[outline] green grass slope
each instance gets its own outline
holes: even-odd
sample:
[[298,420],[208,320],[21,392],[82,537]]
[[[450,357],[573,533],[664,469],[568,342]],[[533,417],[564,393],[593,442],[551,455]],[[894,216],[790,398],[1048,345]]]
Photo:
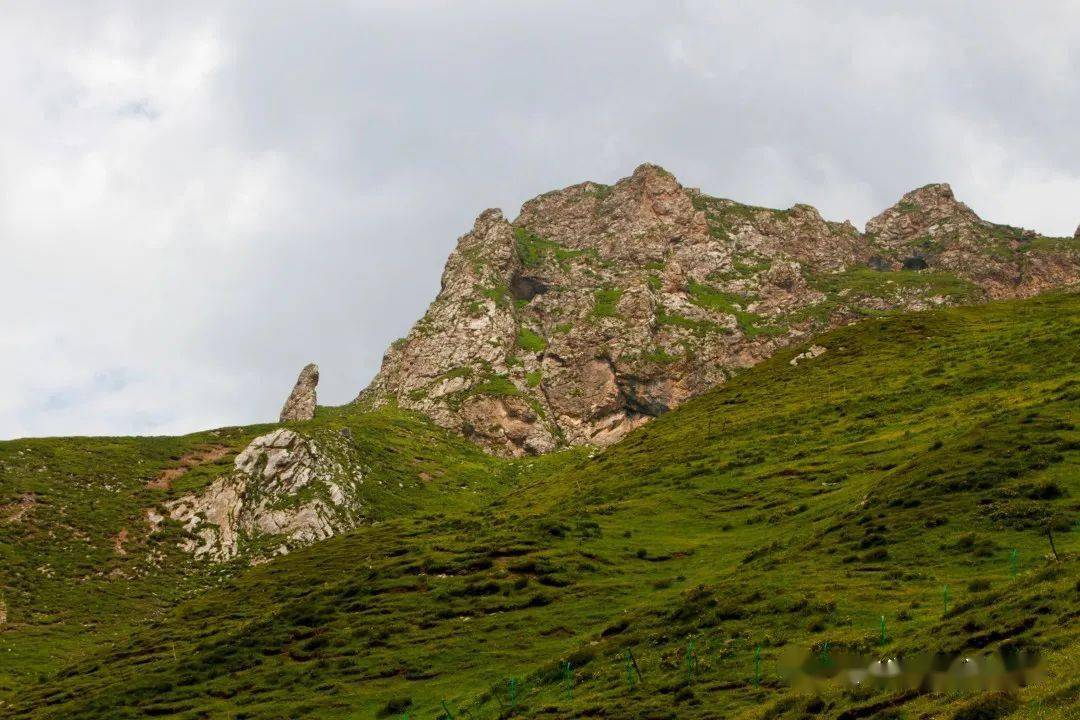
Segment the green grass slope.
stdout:
[[[223,565],[195,561],[177,546],[183,535],[178,523],[166,521],[152,534],[145,514],[166,501],[200,489],[231,469],[236,455],[254,438],[275,425],[220,429],[181,437],[111,438],[49,438],[0,442],[0,607],[7,616],[0,629],[0,700],[78,657],[127,639],[134,625],[157,618],[170,607],[213,586],[247,567],[246,557]],[[310,435],[349,430],[351,450],[362,458],[366,477],[363,500],[368,518],[375,521],[407,515],[422,507],[465,508],[484,502],[512,470],[462,439],[411,414],[390,410],[364,414],[345,413],[335,408],[320,408],[315,421],[291,424]],[[167,487],[156,486],[155,479],[176,468],[188,468]]]
[[[179,717],[192,718],[552,717],[669,718],[1010,718],[1064,720],[1080,717],[1080,567],[1080,428],[1080,295],[1061,295],[875,319],[820,336],[823,356],[791,362],[806,347],[787,350],[600,452],[573,451],[519,462],[490,459],[413,416],[327,410],[312,422],[360,428],[384,472],[415,474],[417,461],[440,478],[367,526],[256,567],[223,569],[214,583],[192,570],[180,600],[169,576],[146,573],[144,591],[161,597],[110,621],[106,629],[69,630],[70,623],[95,616],[114,588],[106,578],[75,594],[51,626],[22,621],[0,634],[0,658],[31,657],[37,674],[11,673],[3,712],[15,718]],[[887,656],[1037,648],[1045,660],[1043,675],[1016,695],[912,692],[830,684],[814,692],[791,687],[780,672],[783,649],[792,645],[822,653],[827,642],[832,652],[852,651]],[[154,459],[121,453],[103,474],[143,481],[130,460],[163,463],[178,447],[154,449]],[[18,577],[26,597],[46,597],[45,581],[27,576],[35,556]],[[8,557],[30,546],[47,555],[54,545],[5,535]],[[50,663],[41,645],[54,635],[68,644]],[[3,448],[5,469],[26,446]],[[54,441],[76,453],[85,441],[68,440]],[[58,492],[45,479],[40,494]]]

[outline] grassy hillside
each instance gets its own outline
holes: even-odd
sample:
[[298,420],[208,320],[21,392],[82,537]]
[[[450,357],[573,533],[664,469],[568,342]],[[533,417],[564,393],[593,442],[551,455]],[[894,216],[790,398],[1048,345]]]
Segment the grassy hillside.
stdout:
[[[261,425],[222,429],[180,437],[116,438],[49,438],[0,442],[0,606],[7,621],[0,624],[0,700],[77,658],[127,639],[133,626],[161,617],[164,611],[247,568],[246,558],[218,565],[195,561],[177,547],[183,535],[178,523],[165,522],[152,534],[145,514],[168,500],[202,488],[232,467],[234,457],[252,438],[276,426]],[[363,460],[367,482],[363,491],[367,515],[374,521],[407,515],[426,505],[459,508],[474,506],[496,491],[505,475],[512,471],[462,439],[407,414],[389,410],[370,414],[344,414],[336,408],[320,408],[317,419],[300,425],[310,434],[348,428],[353,449]],[[169,477],[168,487],[162,487],[161,478]]]
[[[254,568],[182,569],[170,542],[148,538],[170,561],[132,581],[107,571],[136,555],[108,556],[109,539],[145,505],[146,479],[206,439],[20,441],[0,445],[7,507],[32,490],[36,521],[1,524],[4,558],[16,558],[14,575],[4,578],[10,624],[0,636],[10,717],[230,717],[241,718],[501,717],[784,718],[1077,718],[1080,656],[1080,531],[1080,295],[1057,296],[869,320],[816,339],[826,353],[792,362],[806,347],[783,352],[600,452],[578,451],[519,461],[494,460],[412,416],[390,411],[363,416],[345,408],[323,411],[313,425],[349,426],[397,495],[383,497],[378,522]],[[783,648],[794,645],[820,653],[829,648],[888,655],[1032,647],[1044,653],[1045,675],[1014,698],[987,694],[925,694],[830,685],[817,694],[791,688],[779,673]],[[95,527],[87,558],[47,536],[60,526],[37,510],[47,503],[78,503],[77,528]],[[214,439],[236,450],[260,428],[244,428]],[[44,559],[60,569],[52,581],[33,574]],[[63,589],[96,572],[65,600]]]

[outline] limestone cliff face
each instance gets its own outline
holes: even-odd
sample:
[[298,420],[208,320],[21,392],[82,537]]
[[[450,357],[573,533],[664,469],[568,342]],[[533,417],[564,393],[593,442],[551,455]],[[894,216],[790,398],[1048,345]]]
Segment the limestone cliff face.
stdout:
[[[330,537],[340,530],[356,526],[364,517],[358,486],[363,483],[363,476],[356,459],[340,436],[325,432],[318,440],[284,428],[256,438],[235,458],[233,471],[218,478],[205,489],[165,503],[165,510],[172,519],[182,523],[187,536],[181,547],[197,556],[220,561],[232,558],[242,553],[250,556],[283,554],[294,548]],[[147,518],[155,528],[165,517],[152,511]]]
[[1080,280],[1080,262],[1075,243],[981,220],[943,185],[921,187],[868,223],[865,235],[849,223],[828,222],[811,206],[797,205],[785,211],[751,207],[686,188],[661,167],[646,164],[613,186],[586,182],[527,201],[512,224],[497,209],[483,212],[470,232],[460,238],[447,263],[439,295],[410,333],[387,351],[379,374],[356,400],[372,407],[392,402],[424,413],[443,426],[458,429],[488,450],[507,455],[542,453],[567,444],[609,444],[653,417],[718,384],[784,346],[874,312],[1027,295]]

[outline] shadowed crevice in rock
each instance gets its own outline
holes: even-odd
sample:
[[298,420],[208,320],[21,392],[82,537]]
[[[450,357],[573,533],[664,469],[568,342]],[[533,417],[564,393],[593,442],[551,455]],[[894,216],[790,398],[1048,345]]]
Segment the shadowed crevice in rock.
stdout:
[[617,376],[616,381],[622,394],[623,404],[629,414],[642,415],[655,417],[669,410],[669,406],[665,400],[651,392],[648,383],[635,376],[630,375]]
[[510,284],[510,291],[514,300],[523,301],[530,301],[537,295],[548,292],[548,285],[542,280],[538,278],[522,275],[516,273],[513,277]]

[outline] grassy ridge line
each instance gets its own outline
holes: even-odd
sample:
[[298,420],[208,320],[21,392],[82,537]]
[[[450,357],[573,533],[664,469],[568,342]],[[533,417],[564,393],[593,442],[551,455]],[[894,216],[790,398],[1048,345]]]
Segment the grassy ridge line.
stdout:
[[[527,680],[518,708],[526,716],[795,718],[863,711],[888,695],[830,690],[817,700],[787,691],[776,675],[776,657],[785,644],[869,650],[877,645],[877,617],[887,614],[891,638],[882,652],[950,650],[1010,643],[1042,647],[1054,662],[1047,679],[1021,695],[1046,718],[1072,718],[1078,681],[1068,671],[1077,655],[1077,534],[1061,531],[1062,563],[1046,561],[1046,539],[1011,513],[1021,501],[1076,513],[1080,337],[1077,296],[1052,297],[864,322],[818,339],[827,354],[792,368],[793,349],[657,421],[591,460],[580,454],[561,454],[513,464],[514,486],[485,507],[432,509],[347,534],[252,570],[180,605],[121,647],[62,671],[24,693],[14,717],[97,717],[104,716],[371,717],[411,703],[419,717],[436,717],[442,697],[476,717],[499,717],[510,673]],[[949,717],[980,698],[920,695],[895,708],[911,717]],[[648,684],[629,694],[621,658],[633,646]],[[693,684],[685,682],[685,649],[690,638],[703,649],[701,675]],[[559,685],[559,664],[569,658],[578,670],[574,702],[566,702]],[[753,685],[751,647],[762,644],[766,675],[760,688]],[[954,590],[954,609],[941,618],[940,589],[946,581]],[[1007,558],[1012,546],[1021,553],[1021,578],[1010,579]]]

